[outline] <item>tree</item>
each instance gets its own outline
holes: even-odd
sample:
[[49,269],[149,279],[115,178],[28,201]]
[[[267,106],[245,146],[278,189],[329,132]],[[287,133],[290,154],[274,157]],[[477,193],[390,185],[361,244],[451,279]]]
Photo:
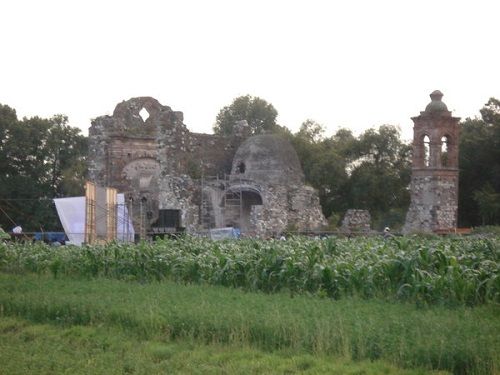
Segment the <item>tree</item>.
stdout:
[[[493,126],[497,128],[497,132],[500,125],[500,100],[494,98],[490,98],[483,108],[480,111],[481,115],[484,122]],[[498,138],[496,141],[499,142]]]
[[471,119],[467,118],[460,125],[459,164],[460,168],[459,189],[459,226],[473,226],[485,224],[496,225],[500,224],[500,101],[491,97],[484,107],[480,110],[482,118]]
[[405,216],[410,200],[408,186],[410,182],[411,173],[410,156],[411,147],[401,141],[399,131],[395,126],[383,125],[378,130],[370,129],[364,132],[352,145],[351,153],[352,161],[349,167],[350,173],[346,199],[350,207],[369,210],[376,227],[381,228],[387,225],[398,227],[403,224]]
[[[299,157],[305,176],[306,182],[318,190],[318,194],[324,215],[329,219],[343,208],[344,187],[347,180],[346,165],[346,159],[343,153],[344,149],[338,142],[337,137],[324,138],[324,127],[313,120],[309,119],[303,122],[298,132],[291,136],[291,141]],[[353,135],[348,131],[338,131],[338,133],[344,135],[348,134]]]
[[401,163],[409,163],[409,158],[410,146],[403,143],[400,138],[400,132],[396,127],[389,125],[381,125],[378,130],[372,129],[368,129],[360,136],[358,141],[354,147],[354,151],[359,160],[363,160],[368,161],[378,168],[388,167],[398,169]]
[[500,218],[499,216],[500,212],[500,193],[497,193],[493,188],[490,183],[487,183],[479,190],[474,191],[474,195],[473,198],[478,206],[479,211],[483,225],[490,223],[496,223]]
[[0,172],[1,170],[0,179],[1,176],[9,173],[10,164],[8,157],[7,148],[9,144],[9,139],[12,135],[11,134],[11,128],[13,123],[14,125],[17,121],[17,115],[15,110],[6,105],[0,104]]
[[232,104],[221,109],[216,119],[216,122],[213,128],[215,134],[226,135],[233,135],[235,124],[239,121],[246,120],[248,124],[251,135],[260,134],[265,131],[274,132],[278,126],[276,122],[276,118],[278,114],[277,110],[268,102],[258,97],[254,97],[248,95],[237,98],[233,100]]
[[80,129],[69,127],[67,117],[62,115],[56,115],[50,119],[51,125],[47,139],[47,149],[46,162],[49,166],[50,180],[50,188],[52,193],[55,197],[71,195],[79,195],[83,194],[83,182],[85,178],[86,170],[86,159],[88,146],[87,139],[80,134]]
[[66,116],[57,115],[50,119],[44,119],[36,117],[18,120],[15,111],[7,106],[0,105],[0,135],[2,136],[0,146],[0,167],[2,171],[0,175],[0,225],[9,228],[13,225],[13,221],[23,226],[25,230],[31,231],[38,230],[42,227],[46,229],[57,229],[59,225],[52,202],[52,198],[70,195],[81,195],[83,191],[83,182],[86,169],[85,159],[87,151],[86,138],[79,134],[80,130],[68,126]]
[[388,225],[397,227],[403,224],[410,197],[408,189],[411,174],[410,157],[410,146],[401,141],[399,131],[395,126],[384,125],[376,129],[369,129],[356,138],[349,129],[339,129],[332,137],[324,138],[324,127],[312,120],[306,120],[301,126],[298,132],[292,136],[291,140],[299,156],[307,182],[318,190],[323,213],[329,218],[339,218],[349,208],[368,209],[377,227],[382,227]]
[[324,138],[325,129],[322,125],[311,119],[308,119],[302,123],[299,130],[297,134],[298,138],[302,139],[310,143],[317,143],[321,142]]

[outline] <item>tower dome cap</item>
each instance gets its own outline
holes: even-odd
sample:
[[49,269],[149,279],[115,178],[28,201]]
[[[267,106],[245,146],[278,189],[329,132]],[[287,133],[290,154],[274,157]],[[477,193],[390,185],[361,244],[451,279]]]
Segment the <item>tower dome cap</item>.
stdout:
[[431,100],[431,102],[426,106],[425,111],[427,113],[431,113],[446,112],[449,110],[444,102],[442,102],[443,93],[439,90],[435,90],[430,94]]

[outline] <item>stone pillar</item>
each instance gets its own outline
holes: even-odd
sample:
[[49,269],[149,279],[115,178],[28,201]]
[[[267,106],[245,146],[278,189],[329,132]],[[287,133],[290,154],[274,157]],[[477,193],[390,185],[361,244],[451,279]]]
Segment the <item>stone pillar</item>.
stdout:
[[90,157],[88,159],[88,178],[100,186],[108,186],[109,146],[110,141],[106,131],[106,125],[110,122],[109,119],[97,119],[92,121],[92,125],[89,130],[89,153]]

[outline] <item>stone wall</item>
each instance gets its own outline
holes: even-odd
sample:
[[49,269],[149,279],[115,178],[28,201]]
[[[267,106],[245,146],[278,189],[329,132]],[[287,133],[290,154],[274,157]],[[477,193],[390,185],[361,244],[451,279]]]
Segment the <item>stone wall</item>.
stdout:
[[291,188],[289,193],[288,208],[288,226],[295,227],[302,232],[319,230],[327,226],[328,223],[322,212],[317,191],[312,187],[304,185],[296,185]]
[[404,233],[421,232],[432,232],[452,229],[456,227],[458,207],[457,190],[458,183],[456,175],[447,175],[438,174],[422,176],[416,175],[412,176],[411,184],[412,202],[409,208],[404,229]]
[[366,233],[370,232],[371,228],[371,216],[368,210],[352,209],[346,210],[346,212],[342,221],[341,230],[342,232],[353,233]]

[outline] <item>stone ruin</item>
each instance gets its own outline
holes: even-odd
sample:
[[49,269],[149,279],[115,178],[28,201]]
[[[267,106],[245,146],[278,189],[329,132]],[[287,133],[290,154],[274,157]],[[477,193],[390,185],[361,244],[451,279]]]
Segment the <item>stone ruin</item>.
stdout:
[[352,209],[348,209],[346,212],[342,221],[341,232],[348,233],[369,233],[371,230],[371,218],[370,214],[368,210]]
[[446,105],[441,100],[443,95],[439,90],[430,94],[431,101],[420,115],[412,118],[414,122],[413,152],[411,186],[411,203],[407,213],[405,225],[403,229],[403,233],[422,232],[447,232],[454,231],[457,225],[458,195],[458,179],[459,173],[458,162],[459,122],[460,118],[452,116]]
[[239,228],[243,235],[265,237],[281,233],[291,228],[300,231],[319,230],[326,224],[316,190],[304,184],[304,176],[296,152],[288,141],[276,135],[259,135],[250,137],[248,126],[245,121],[237,123],[235,135],[228,137],[209,134],[191,133],[183,122],[183,114],[159,103],[156,99],[149,97],[138,97],[118,104],[112,116],[102,116],[93,120],[89,132],[89,179],[99,185],[113,187],[124,193],[134,219],[136,230],[144,236],[145,232],[162,233],[181,230],[193,233],[229,226]]

